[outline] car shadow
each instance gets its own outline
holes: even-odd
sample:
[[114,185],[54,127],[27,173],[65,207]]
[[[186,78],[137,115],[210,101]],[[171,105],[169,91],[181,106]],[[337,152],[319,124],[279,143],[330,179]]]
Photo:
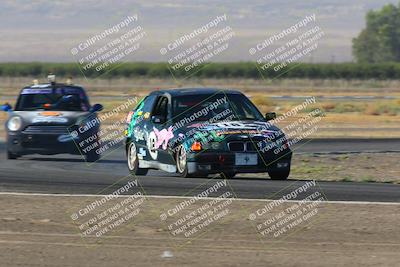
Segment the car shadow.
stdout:
[[36,161],[53,162],[78,162],[90,164],[90,165],[95,164],[101,163],[110,164],[126,164],[126,161],[124,160],[115,160],[105,159],[101,159],[95,162],[86,162],[84,159],[80,158],[58,158],[38,157],[32,158],[34,157],[30,158],[21,158],[24,160]]
[[[311,180],[297,178],[293,178],[289,177],[288,179],[284,180],[273,180],[268,177],[259,177],[255,176],[253,177],[236,177],[227,179],[227,180],[232,181],[255,181],[253,180],[260,181],[283,182],[288,181],[286,182],[309,181]],[[188,179],[202,179],[211,180],[209,179],[218,180],[223,180],[225,179],[218,175],[211,175],[207,177],[194,177],[186,178],[182,177],[177,174],[173,174],[169,173],[168,175],[164,175],[164,172],[161,176],[159,173],[155,174],[150,172],[151,176],[157,177],[161,177],[165,176],[177,178]]]

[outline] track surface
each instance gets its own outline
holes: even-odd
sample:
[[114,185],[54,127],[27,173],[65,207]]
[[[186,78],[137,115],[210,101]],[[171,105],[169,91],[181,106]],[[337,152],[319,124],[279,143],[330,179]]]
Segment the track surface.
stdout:
[[[4,144],[0,144],[0,191],[5,192],[65,193],[70,194],[101,194],[109,193],[126,184],[128,180],[135,179],[128,174],[123,150],[119,149],[94,164],[88,165],[78,156],[63,155],[51,156],[42,156],[36,155],[26,156],[17,160],[6,160]],[[312,190],[317,190],[324,194],[327,200],[356,201],[400,202],[400,185],[386,184],[337,182],[318,182],[318,186]],[[137,177],[146,194],[154,195],[189,196],[199,193],[221,179],[199,178],[187,179],[157,171],[150,171],[147,176]],[[295,153],[327,153],[376,151],[374,152],[395,151],[400,148],[400,139],[356,140],[348,139],[332,140],[306,141],[294,147]],[[275,199],[279,198],[305,183],[305,181],[297,180],[293,177],[286,181],[274,181],[258,178],[256,173],[253,178],[233,179],[228,181],[237,197],[253,199]]]

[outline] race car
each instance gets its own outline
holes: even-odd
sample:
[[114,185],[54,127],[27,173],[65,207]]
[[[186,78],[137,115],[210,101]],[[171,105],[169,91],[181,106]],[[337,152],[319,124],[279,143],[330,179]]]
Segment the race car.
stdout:
[[20,92],[14,110],[8,102],[2,106],[2,110],[8,112],[9,116],[5,124],[7,135],[7,159],[16,159],[22,155],[33,154],[37,154],[50,155],[62,153],[76,154],[85,156],[86,160],[90,162],[95,161],[101,156],[93,151],[84,154],[81,148],[76,144],[92,136],[96,136],[100,126],[99,123],[92,127],[85,127],[85,123],[96,117],[96,112],[101,111],[103,107],[99,103],[91,106],[84,89],[80,86],[70,84],[56,83],[54,74],[49,76],[49,83],[40,84],[36,81],[31,85],[23,88]]
[[188,88],[154,91],[147,96],[127,115],[127,125],[125,146],[129,171],[134,175],[146,175],[149,169],[156,169],[178,174],[184,177],[195,177],[219,174],[225,178],[232,178],[238,173],[253,173],[268,172],[271,179],[283,180],[289,176],[292,153],[284,133],[270,122],[277,117],[275,113],[267,113],[264,117],[248,98],[239,91],[208,88]]

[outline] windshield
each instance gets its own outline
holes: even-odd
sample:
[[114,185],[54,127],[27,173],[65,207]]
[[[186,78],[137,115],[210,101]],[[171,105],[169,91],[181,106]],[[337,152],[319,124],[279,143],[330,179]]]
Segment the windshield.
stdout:
[[52,89],[42,90],[34,90],[24,89],[21,94],[17,102],[16,109],[18,111],[43,110],[72,111],[89,111],[89,104],[86,96],[83,91],[78,89],[74,90],[65,91],[58,88],[52,92]]
[[263,117],[259,111],[251,102],[248,98],[240,94],[218,94],[210,95],[201,94],[197,95],[187,95],[174,97],[172,103],[173,121],[180,121],[184,119],[192,121],[202,121],[215,120],[215,121],[227,119],[229,116],[229,120],[263,120]]

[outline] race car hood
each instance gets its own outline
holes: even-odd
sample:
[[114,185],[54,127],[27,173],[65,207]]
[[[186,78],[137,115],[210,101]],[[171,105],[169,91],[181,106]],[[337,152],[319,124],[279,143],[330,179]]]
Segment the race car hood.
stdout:
[[230,121],[226,122],[204,123],[193,123],[188,125],[181,130],[186,133],[193,129],[197,131],[204,131],[216,133],[218,135],[235,135],[255,137],[258,136],[263,137],[271,135],[280,135],[280,129],[270,123],[261,121],[247,121]]
[[88,112],[64,111],[14,111],[10,113],[10,117],[17,116],[21,117],[24,128],[29,125],[54,125],[67,126],[71,126],[75,124],[79,124],[82,120],[88,117],[92,113]]

